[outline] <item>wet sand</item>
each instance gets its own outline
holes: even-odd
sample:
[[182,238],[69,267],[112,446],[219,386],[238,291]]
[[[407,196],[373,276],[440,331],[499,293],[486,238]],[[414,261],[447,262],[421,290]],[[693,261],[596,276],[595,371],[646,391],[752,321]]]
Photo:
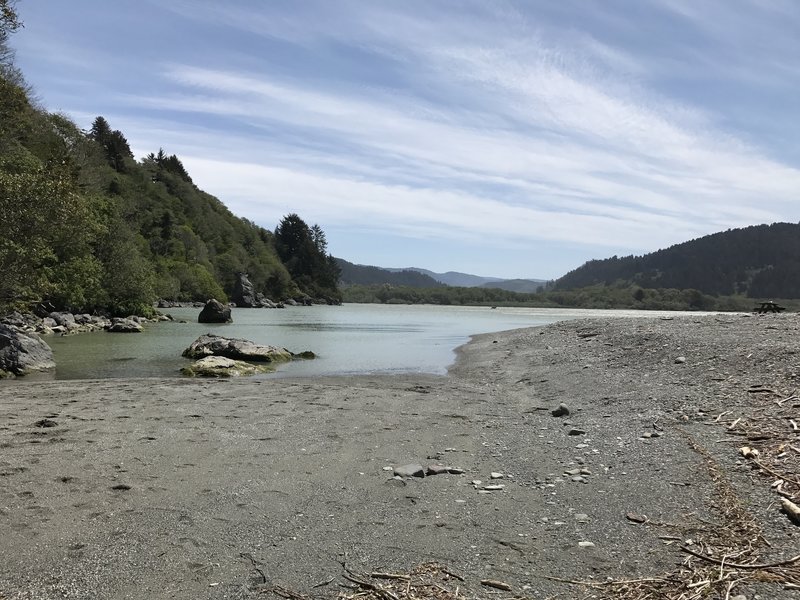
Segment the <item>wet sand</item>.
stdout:
[[[800,529],[778,511],[780,497],[769,487],[775,478],[764,476],[737,452],[743,442],[762,447],[762,459],[797,476],[798,457],[776,458],[772,438],[748,443],[748,432],[789,424],[783,412],[799,413],[797,401],[774,403],[792,395],[800,367],[795,348],[800,320],[793,315],[699,317],[585,320],[479,336],[463,347],[449,375],[257,380],[115,380],[0,383],[0,598],[264,598],[276,584],[303,594],[332,597],[345,589],[344,566],[356,572],[402,572],[432,560],[463,576],[462,594],[496,598],[499,591],[480,586],[480,579],[501,580],[513,588],[505,596],[581,598],[595,591],[547,578],[594,581],[650,577],[677,572],[689,555],[679,549],[689,539],[700,552],[714,552],[715,530],[726,527],[731,516],[720,499],[720,479],[759,526],[758,560],[777,561],[800,553]],[[389,468],[409,464],[456,466],[465,473],[396,480]],[[766,599],[793,597],[780,584],[744,582],[735,592]],[[568,417],[551,416],[561,402],[571,409]]]

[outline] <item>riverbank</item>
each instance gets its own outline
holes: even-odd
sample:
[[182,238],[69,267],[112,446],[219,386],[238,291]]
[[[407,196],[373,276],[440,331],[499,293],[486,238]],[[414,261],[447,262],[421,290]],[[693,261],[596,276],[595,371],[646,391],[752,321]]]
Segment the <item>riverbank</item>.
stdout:
[[[348,581],[342,563],[355,573],[405,572],[422,563],[436,562],[465,581],[443,576],[442,587],[472,596],[582,597],[591,593],[634,598],[637,586],[674,584],[635,582],[594,590],[555,580],[618,581],[671,577],[677,582],[723,575],[727,583],[752,574],[788,582],[798,568],[724,570],[710,561],[717,557],[734,564],[779,562],[796,556],[800,529],[779,511],[780,497],[770,485],[784,473],[783,493],[796,495],[800,454],[780,444],[800,447],[790,424],[800,400],[791,399],[799,369],[795,346],[800,320],[794,315],[577,320],[539,328],[476,336],[460,353],[448,376],[349,377],[247,381],[137,380],[18,382],[0,386],[0,527],[0,598],[257,598],[279,586],[301,594],[335,596]],[[411,464],[452,466],[465,472],[398,480],[389,468]],[[745,581],[733,590],[749,598],[792,598],[781,584]],[[480,585],[481,579],[505,582],[511,593]],[[760,450],[758,458],[745,459],[738,451],[745,444]],[[563,402],[571,414],[555,418],[550,412]]]

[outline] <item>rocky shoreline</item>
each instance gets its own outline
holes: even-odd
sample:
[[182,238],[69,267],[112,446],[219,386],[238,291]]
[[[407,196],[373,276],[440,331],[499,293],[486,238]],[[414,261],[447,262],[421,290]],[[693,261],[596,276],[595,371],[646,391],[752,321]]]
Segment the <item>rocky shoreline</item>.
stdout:
[[143,324],[172,320],[168,315],[158,314],[152,318],[135,315],[131,315],[127,317],[109,317],[100,315],[80,314],[54,311],[42,316],[26,313],[13,312],[4,316],[0,317],[0,323],[14,328],[20,331],[46,336],[57,335],[64,335],[104,330],[116,332],[141,332]]
[[787,599],[797,596],[800,528],[780,507],[800,494],[796,385],[800,372],[796,343],[800,322],[796,315],[723,315],[569,321],[538,328],[477,336],[462,349],[448,376],[350,377],[246,381],[144,380],[5,382],[0,385],[0,529],[0,598],[258,598],[286,593],[330,597],[343,593],[379,594],[357,582],[390,586],[369,573],[407,574],[424,563],[438,564],[437,586],[465,597],[607,598],[680,597]]
[[169,316],[160,314],[151,319],[134,315],[122,318],[60,312],[52,312],[44,316],[14,312],[0,318],[0,379],[24,376],[35,372],[52,371],[56,366],[51,348],[41,336],[66,335],[103,330],[112,333],[140,333],[144,331],[143,325],[147,323],[172,320]]

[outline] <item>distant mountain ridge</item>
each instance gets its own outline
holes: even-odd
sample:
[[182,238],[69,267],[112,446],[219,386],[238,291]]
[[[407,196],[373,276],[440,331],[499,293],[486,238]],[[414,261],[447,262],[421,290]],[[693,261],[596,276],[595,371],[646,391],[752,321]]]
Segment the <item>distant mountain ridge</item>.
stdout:
[[491,283],[503,281],[501,278],[485,277],[464,273],[452,271],[444,273],[437,273],[426,269],[415,267],[400,268],[386,268],[384,269],[391,272],[404,271],[413,271],[422,273],[444,284],[457,287],[477,287],[487,283]]
[[440,282],[455,287],[477,287],[494,288],[527,293],[535,292],[546,284],[548,280],[536,279],[507,279],[495,277],[484,277],[460,272],[450,271],[443,273],[437,273],[429,270],[416,267],[410,267],[403,269],[385,269],[391,271],[403,270],[421,272]]
[[364,285],[382,284],[405,285],[412,287],[438,287],[444,285],[455,287],[475,287],[496,288],[519,292],[535,292],[547,282],[545,280],[523,279],[513,279],[509,280],[493,277],[485,277],[464,273],[451,271],[444,273],[438,273],[425,269],[416,267],[400,268],[387,268],[353,264],[343,259],[337,258],[337,263],[342,271],[340,278],[341,283],[347,285],[359,284]]
[[340,258],[334,259],[340,270],[339,282],[344,285],[368,285],[381,284],[400,285],[423,288],[441,287],[445,285],[426,274],[413,270],[388,270],[379,267],[355,264]]
[[740,294],[756,298],[800,298],[800,223],[775,223],[770,225],[758,225],[712,234],[641,256],[613,257],[601,260],[591,260],[557,280],[554,285],[555,290],[569,290],[595,285],[636,285],[643,288],[695,289],[706,294],[725,295]]

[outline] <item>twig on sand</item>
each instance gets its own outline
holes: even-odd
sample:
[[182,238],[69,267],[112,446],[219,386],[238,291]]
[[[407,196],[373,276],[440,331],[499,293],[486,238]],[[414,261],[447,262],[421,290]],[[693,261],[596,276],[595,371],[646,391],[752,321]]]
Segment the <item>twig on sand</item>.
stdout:
[[273,593],[279,596],[288,600],[308,600],[308,596],[298,593],[278,585],[276,585],[267,589],[261,590],[261,593]]
[[381,586],[353,576],[346,572],[343,577],[365,589],[375,592],[380,596],[392,600],[399,600],[397,595]]
[[589,587],[598,588],[645,583],[662,583],[669,580],[662,578],[644,578],[624,580],[617,580],[601,582],[595,582],[578,580],[574,580],[544,575],[543,578],[550,580],[577,585],[581,585]]
[[496,580],[488,579],[483,579],[480,583],[485,586],[506,591],[512,591],[512,586],[508,583]]
[[267,583],[267,578],[264,572],[258,565],[253,557],[250,553],[242,552],[240,556],[249,560],[252,564],[254,570],[258,572],[262,580],[260,583],[265,584]]
[[370,577],[380,579],[395,579],[407,581],[411,579],[410,575],[402,574],[391,573],[375,572],[370,573]]
[[786,560],[772,563],[756,563],[744,564],[727,562],[723,559],[719,559],[697,552],[686,546],[681,546],[680,549],[685,552],[703,560],[719,565],[723,565],[735,569],[751,569],[760,570],[785,566],[793,564],[800,560],[800,555],[794,557]]

